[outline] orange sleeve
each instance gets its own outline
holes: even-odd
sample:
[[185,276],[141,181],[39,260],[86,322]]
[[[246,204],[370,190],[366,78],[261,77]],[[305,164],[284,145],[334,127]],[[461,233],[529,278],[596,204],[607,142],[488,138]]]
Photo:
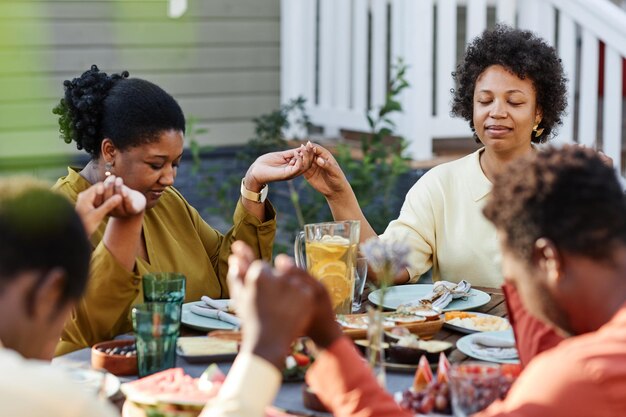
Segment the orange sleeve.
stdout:
[[412,413],[402,409],[384,389],[379,386],[371,370],[356,350],[351,341],[344,337],[334,342],[329,348],[321,353],[307,373],[306,381],[321,401],[335,417],[412,417]]
[[504,293],[508,312],[508,318],[513,328],[515,336],[518,353],[522,366],[526,367],[531,360],[540,353],[558,345],[563,339],[553,328],[535,317],[524,307],[517,291],[512,285],[505,283],[502,288]]

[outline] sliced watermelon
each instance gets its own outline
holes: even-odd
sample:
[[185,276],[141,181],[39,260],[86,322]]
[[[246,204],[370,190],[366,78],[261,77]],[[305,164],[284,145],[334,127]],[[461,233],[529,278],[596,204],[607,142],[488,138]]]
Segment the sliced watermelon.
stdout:
[[422,355],[419,361],[418,365],[414,379],[413,386],[413,391],[417,392],[421,391],[427,387],[429,383],[433,380],[433,375],[431,370],[430,365],[425,355]]
[[450,364],[445,354],[442,351],[440,354],[437,370],[437,382],[442,383],[444,382],[447,383],[449,382],[449,376]]
[[195,406],[202,406],[209,400],[215,397],[225,378],[224,374],[218,369],[219,373],[213,370],[212,375],[213,380],[209,386],[200,387],[198,379],[185,374],[183,368],[175,368],[166,370],[135,381],[123,384],[121,388],[123,392],[129,400],[137,404],[152,405],[165,404],[172,405]]

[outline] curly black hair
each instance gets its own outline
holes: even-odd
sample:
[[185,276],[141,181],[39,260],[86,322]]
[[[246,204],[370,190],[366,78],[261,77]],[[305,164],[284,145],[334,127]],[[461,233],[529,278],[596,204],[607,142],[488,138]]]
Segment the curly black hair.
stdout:
[[567,105],[566,88],[567,80],[564,75],[562,64],[554,48],[529,31],[510,28],[505,25],[498,25],[492,30],[486,30],[481,36],[474,39],[467,49],[463,60],[453,75],[459,87],[453,91],[453,101],[451,115],[461,117],[468,121],[478,144],[480,140],[476,136],[473,121],[473,100],[476,81],[485,69],[493,65],[500,65],[522,79],[529,78],[533,83],[537,96],[537,104],[543,114],[539,127],[544,129],[540,137],[531,136],[532,143],[545,143],[557,124],[562,124],[561,118]]
[[76,142],[77,149],[86,151],[95,159],[99,158],[101,141],[107,137],[121,150],[154,140],[162,131],[173,130],[185,132],[185,118],[179,105],[169,94],[159,87],[145,80],[135,78],[129,79],[127,70],[117,74],[108,75],[100,71],[96,65],[92,65],[90,70],[83,73],[80,77],[64,81],[65,94],[58,105],[53,109],[53,113],[59,115],[59,122],[61,137],[66,143]]
[[483,211],[484,215],[500,230],[506,234],[506,245],[521,258],[530,262],[532,255],[532,249],[537,239],[544,237],[550,239],[560,250],[601,261],[610,259],[612,247],[626,244],[626,197],[613,169],[601,160],[595,151],[575,145],[567,145],[559,149],[552,147],[520,158],[509,165],[506,170],[496,176],[491,197]]

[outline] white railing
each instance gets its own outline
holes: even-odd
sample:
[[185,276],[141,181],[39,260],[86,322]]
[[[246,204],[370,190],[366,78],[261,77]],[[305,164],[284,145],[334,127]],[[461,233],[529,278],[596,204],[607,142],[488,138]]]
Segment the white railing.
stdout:
[[[471,133],[466,122],[449,116],[453,72],[460,52],[470,40],[497,21],[532,30],[556,46],[569,79],[569,109],[558,135],[561,141],[577,140],[583,144],[599,146],[620,166],[622,143],[622,60],[626,55],[626,13],[606,0],[282,0],[281,23],[281,100],[285,102],[300,95],[307,98],[309,112],[314,123],[324,128],[325,135],[334,136],[341,129],[367,131],[366,109],[376,108],[384,102],[390,65],[400,56],[409,67],[406,75],[411,87],[402,93],[403,114],[395,119],[399,132],[409,141],[409,151],[416,160],[432,157],[432,141],[436,138],[470,137]],[[599,42],[605,43],[604,89],[602,118],[598,118]],[[462,16],[465,12],[465,22],[457,22],[457,15]]]

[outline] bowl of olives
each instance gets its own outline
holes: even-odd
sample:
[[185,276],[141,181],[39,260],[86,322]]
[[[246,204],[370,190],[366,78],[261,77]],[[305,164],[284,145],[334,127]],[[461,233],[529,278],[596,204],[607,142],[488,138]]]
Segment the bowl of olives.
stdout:
[[122,376],[133,375],[137,375],[137,353],[135,339],[126,339],[124,340],[116,340],[101,342],[93,346],[91,350],[91,364],[94,369],[104,369],[115,375]]

